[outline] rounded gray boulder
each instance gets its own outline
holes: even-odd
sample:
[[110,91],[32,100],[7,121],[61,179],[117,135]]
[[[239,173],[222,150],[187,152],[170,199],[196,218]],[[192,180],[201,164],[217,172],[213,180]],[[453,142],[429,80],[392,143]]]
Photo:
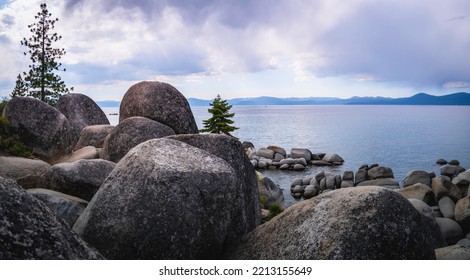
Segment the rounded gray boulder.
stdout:
[[144,117],[130,117],[119,123],[109,134],[104,141],[101,153],[101,158],[115,162],[117,162],[126,155],[129,150],[141,143],[151,139],[160,138],[175,134],[174,130],[166,125]]
[[41,175],[45,173],[51,166],[51,165],[41,160],[35,159],[31,159],[19,157],[10,157],[0,156],[0,177],[8,179],[13,179],[25,189],[35,188],[39,182]]
[[434,249],[443,246],[444,242],[435,221],[421,214],[405,199],[395,192],[381,187],[357,187],[331,191],[292,206],[268,222],[262,225],[248,235],[232,252],[228,257],[235,259],[387,259],[435,259]]
[[78,142],[73,150],[78,150],[87,146],[92,146],[96,148],[102,148],[104,141],[107,136],[115,127],[111,125],[90,125],[92,126],[87,126],[82,129]]
[[4,109],[3,115],[9,120],[8,130],[10,134],[17,134],[23,143],[36,155],[44,160],[49,161],[60,156],[70,153],[77,140],[74,135],[74,130],[73,126],[63,114],[55,108],[43,102],[33,98],[23,97],[15,97],[8,102]]
[[108,175],[114,168],[116,164],[112,162],[101,159],[84,159],[73,162],[56,164],[41,176],[39,187],[41,188],[53,190],[69,195],[78,197],[88,201],[92,199],[92,198]]
[[170,139],[152,139],[133,148],[116,166],[75,224],[73,228],[82,238],[97,248],[102,254],[111,259],[216,259],[222,254],[233,219],[232,208],[237,196],[238,181],[234,170],[226,161],[207,152],[182,142]]
[[98,252],[83,241],[63,222],[57,219],[50,209],[41,202],[29,194],[12,180],[6,179],[0,177],[0,211],[1,215],[0,224],[0,259],[5,260],[27,260],[38,259],[42,260],[61,259],[69,259],[73,260],[82,259],[104,259]]
[[143,81],[130,87],[123,98],[120,107],[120,122],[130,117],[137,116],[145,117],[169,126],[178,134],[198,134],[198,129],[193,115],[188,102],[184,96],[175,88],[171,85],[166,83]]

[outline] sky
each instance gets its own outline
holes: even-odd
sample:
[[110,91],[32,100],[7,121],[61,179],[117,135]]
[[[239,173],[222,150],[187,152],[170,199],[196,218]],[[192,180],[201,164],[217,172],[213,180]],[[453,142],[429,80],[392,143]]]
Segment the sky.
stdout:
[[[60,60],[67,71],[59,73],[67,85],[95,100],[120,100],[130,86],[143,80],[169,82],[188,98],[212,99],[218,94],[225,98],[265,96],[288,97],[331,97],[374,96],[403,97],[422,92],[438,95],[464,91],[470,92],[470,1],[465,0],[250,0],[52,0],[46,2],[50,13],[59,19],[54,30],[63,37],[55,46],[66,48],[67,54]],[[30,62],[20,41],[32,35],[27,26],[32,23],[42,1],[30,0],[0,0],[0,97],[9,96],[14,86],[17,75],[27,70]]]

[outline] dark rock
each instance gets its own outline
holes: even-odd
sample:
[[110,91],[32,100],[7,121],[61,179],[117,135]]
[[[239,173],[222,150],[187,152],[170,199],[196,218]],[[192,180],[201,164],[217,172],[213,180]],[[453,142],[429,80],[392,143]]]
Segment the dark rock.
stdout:
[[441,175],[446,176],[452,179],[453,178],[457,175],[457,166],[451,165],[445,165],[441,167],[440,170]]
[[377,166],[372,168],[367,171],[367,175],[370,181],[371,180],[372,180],[384,178],[394,178],[394,175],[392,169],[388,167],[381,166]]
[[318,195],[319,193],[319,188],[313,185],[309,185],[305,188],[304,192],[303,197],[304,195],[304,199],[309,199]]
[[123,97],[120,107],[120,122],[128,118],[135,116],[139,116],[148,118],[170,127],[178,134],[198,134],[198,129],[193,115],[188,102],[184,96],[175,88],[171,85],[166,83],[144,81],[131,86]]
[[340,162],[340,163],[344,162],[344,159],[337,154],[333,153],[328,153],[321,159],[324,161],[333,163],[334,162]]
[[265,148],[261,148],[257,150],[257,154],[260,158],[261,157],[268,159],[273,159],[274,157],[275,152],[272,150]]
[[468,188],[470,184],[470,169],[468,170],[458,174],[452,181],[452,183],[458,186],[462,190]]
[[443,165],[447,164],[448,162],[444,159],[438,159],[436,162],[436,164]]
[[407,173],[403,183],[403,187],[406,187],[419,183],[429,186],[431,186],[431,179],[429,173],[425,171],[419,170],[414,170]]
[[175,134],[175,131],[169,127],[156,121],[142,117],[130,117],[119,123],[109,135],[105,138],[101,154],[101,158],[109,161],[117,162],[126,155],[129,150],[141,143],[151,139],[160,138]]
[[255,147],[253,143],[252,142],[244,141],[243,143],[242,141],[242,146],[244,150],[250,149],[254,149]]
[[228,257],[235,259],[347,259],[431,259],[435,258],[434,249],[443,246],[444,242],[437,226],[432,219],[420,214],[408,201],[393,191],[378,187],[358,187],[331,191],[297,204],[290,207],[270,221],[262,225],[249,234]]
[[352,171],[344,171],[343,174],[342,179],[348,181],[353,181],[354,179],[354,172]]
[[78,150],[84,147],[88,146],[92,146],[96,148],[102,148],[104,141],[106,137],[115,127],[111,125],[92,125],[83,128],[80,134],[79,140],[74,149],[74,150]]
[[7,179],[13,179],[25,189],[35,188],[39,182],[41,175],[45,173],[51,166],[51,165],[41,160],[24,158],[20,157],[8,157],[0,156],[0,177]]
[[432,206],[437,204],[434,194],[429,186],[420,183],[416,183],[416,184],[409,186],[399,190],[398,191],[402,196],[408,199],[411,198],[419,199]]
[[452,245],[445,247],[436,249],[436,259],[439,260],[470,260],[470,248],[460,245]]
[[28,189],[27,193],[35,197],[41,201],[52,210],[56,217],[63,220],[71,227],[72,227],[85,208],[88,204],[88,202],[82,199],[51,190],[45,189],[36,188],[32,189]]
[[15,260],[38,259],[44,260],[59,259],[69,259],[73,260],[82,259],[100,259],[104,258],[98,252],[83,241],[63,222],[57,219],[50,209],[41,202],[29,194],[12,180],[6,179],[0,177],[0,211],[1,215],[0,224],[0,259],[5,260]]
[[312,154],[310,150],[302,148],[292,148],[290,154],[291,157],[294,158],[304,158],[307,162],[311,160]]
[[260,200],[265,202],[264,204],[264,208],[269,209],[270,206],[276,204],[285,209],[285,199],[281,188],[276,184],[268,177],[263,176],[261,173],[257,173],[257,177],[259,193]]
[[356,171],[355,176],[355,185],[357,185],[362,182],[366,181],[368,179],[367,176],[367,170],[365,169],[360,169]]
[[436,221],[445,240],[446,240],[447,244],[452,245],[454,244],[462,238],[462,229],[459,224],[455,221],[451,219],[447,218],[442,218],[438,217],[437,216]]
[[301,178],[295,178],[291,184],[291,188],[296,187],[294,186],[298,185],[302,186],[303,184],[303,179]]
[[[73,228],[85,240],[97,247],[101,253],[111,259],[215,259],[220,257],[224,249],[224,245],[233,242],[229,237],[238,238],[230,231],[234,228],[233,220],[237,218],[233,210],[241,184],[236,172],[228,162],[203,150],[177,140],[161,138],[149,140],[135,147],[118,163],[75,224]],[[235,228],[249,228],[248,225],[240,225]],[[254,214],[244,214],[255,220]],[[244,154],[240,142],[239,153]],[[259,215],[259,202],[255,201],[257,209]]]
[[89,97],[83,94],[75,93],[62,95],[59,99],[56,108],[70,121],[74,128],[74,135],[75,143],[77,142],[80,136],[81,130],[87,126],[94,125],[110,125],[109,121],[105,114],[97,104]]
[[451,181],[449,177],[440,175],[434,178],[433,178],[431,186],[437,200],[438,199],[439,200],[441,198],[445,196],[449,193],[451,186]]
[[41,177],[40,188],[55,190],[62,193],[78,197],[88,201],[92,199],[92,198],[106,178],[115,166],[115,163],[100,159],[92,159],[90,160],[80,160],[70,163],[63,163],[54,165]]
[[315,178],[316,181],[319,182],[324,178],[326,177],[326,175],[324,171],[320,171],[320,172],[316,174],[314,178]]
[[9,120],[8,131],[11,134],[17,134],[23,143],[32,150],[33,154],[47,161],[51,160],[57,157],[68,154],[72,149],[76,142],[73,133],[73,126],[62,113],[55,108],[43,102],[33,98],[25,97],[17,97],[10,100],[4,108],[4,116]]
[[470,196],[468,196],[461,199],[456,203],[455,208],[455,219],[462,227],[465,231],[465,232],[469,232],[470,230]]
[[454,160],[449,161],[448,165],[449,163],[449,165],[458,166],[460,165],[460,162],[459,161],[454,159]]

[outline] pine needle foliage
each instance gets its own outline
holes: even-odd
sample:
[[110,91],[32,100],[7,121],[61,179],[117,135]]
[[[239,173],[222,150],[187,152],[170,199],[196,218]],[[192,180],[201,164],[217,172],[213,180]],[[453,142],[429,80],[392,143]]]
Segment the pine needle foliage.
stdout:
[[235,114],[229,112],[233,105],[229,105],[227,101],[222,99],[219,94],[217,97],[210,104],[211,108],[208,109],[208,112],[212,114],[212,117],[208,119],[203,121],[204,128],[199,131],[202,132],[224,134],[236,138],[230,133],[238,129],[238,127],[233,126],[234,121],[232,119]]

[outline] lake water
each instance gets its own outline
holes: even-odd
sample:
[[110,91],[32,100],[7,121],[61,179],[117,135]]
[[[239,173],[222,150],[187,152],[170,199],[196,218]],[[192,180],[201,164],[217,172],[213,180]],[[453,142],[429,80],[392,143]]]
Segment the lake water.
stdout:
[[[392,168],[396,179],[401,182],[409,170],[418,169],[439,173],[439,167],[434,162],[441,157],[447,160],[458,159],[463,167],[470,168],[470,106],[343,106],[339,105],[329,106],[233,106],[231,112],[235,113],[234,122],[239,129],[233,134],[242,141],[250,141],[258,148],[274,145],[282,147],[288,152],[293,148],[309,148],[313,153],[324,152],[338,153],[345,161],[344,165],[332,167],[309,167],[304,172],[268,170],[261,172],[283,188],[287,204],[289,205],[295,202],[290,195],[290,184],[294,178],[313,175],[322,170],[334,172],[340,174],[346,170],[356,171],[360,165],[376,163]],[[202,128],[202,121],[210,117],[206,107],[193,107],[192,110],[199,128]],[[118,116],[110,116],[109,113],[118,113],[118,108],[103,108],[112,124],[118,124]]]

